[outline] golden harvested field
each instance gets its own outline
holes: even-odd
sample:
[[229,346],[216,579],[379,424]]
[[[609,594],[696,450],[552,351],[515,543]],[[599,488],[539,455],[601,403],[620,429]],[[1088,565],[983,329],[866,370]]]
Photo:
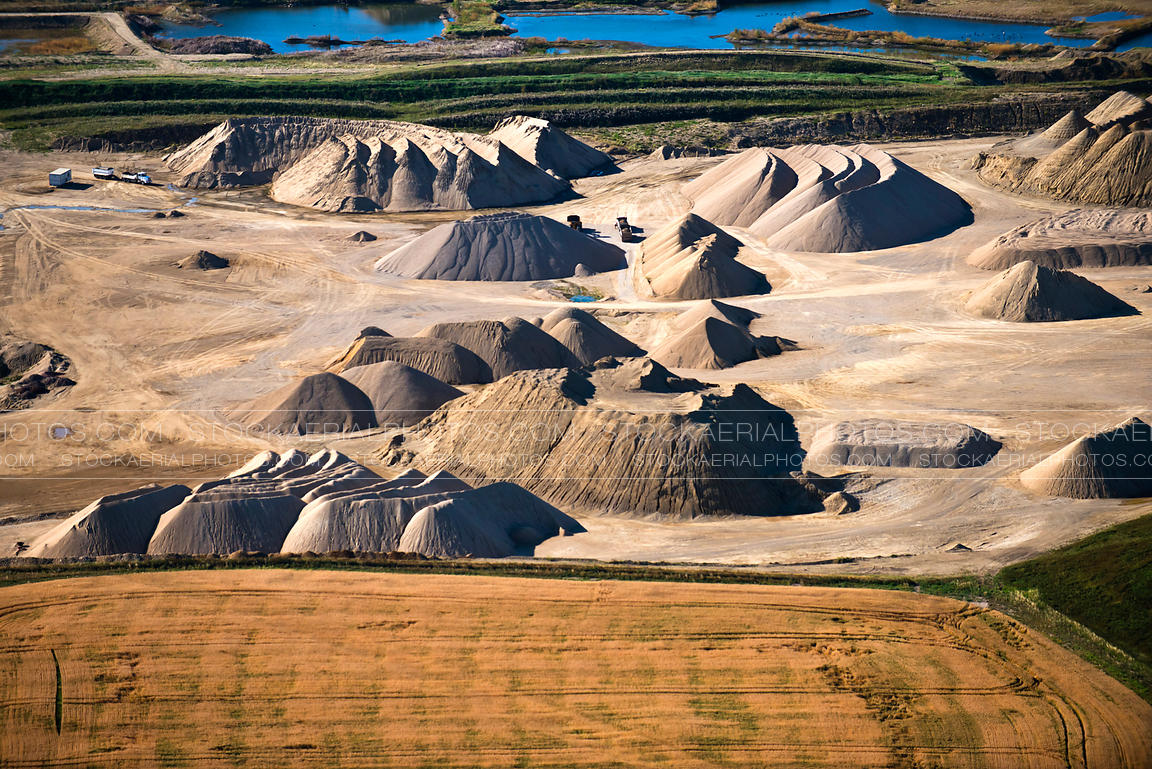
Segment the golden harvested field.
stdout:
[[[156,573],[53,581],[0,589],[0,766],[651,766],[1102,767],[1146,767],[1152,763],[1152,707],[1088,664],[997,612],[941,598],[887,591],[623,582],[590,582],[275,570]],[[57,675],[52,656],[59,660],[62,697],[57,731]]]

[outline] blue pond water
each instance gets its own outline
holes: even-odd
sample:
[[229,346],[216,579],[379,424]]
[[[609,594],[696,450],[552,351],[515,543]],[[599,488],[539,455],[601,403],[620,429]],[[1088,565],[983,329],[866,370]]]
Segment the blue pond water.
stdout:
[[[673,13],[651,14],[607,14],[511,15],[507,21],[522,36],[535,36],[553,40],[609,39],[667,47],[730,48],[731,43],[711,36],[724,35],[738,28],[770,28],[785,17],[814,13],[828,13],[868,7],[870,15],[837,20],[832,24],[854,30],[902,31],[910,35],[959,40],[968,39],[993,42],[1028,43],[1057,42],[1044,32],[1048,25],[987,22],[890,13],[883,5],[865,0],[784,0],[772,3],[738,5],[709,16],[690,17]],[[284,38],[329,35],[346,40],[377,38],[414,42],[440,34],[442,7],[404,2],[355,6],[261,7],[218,10],[214,15],[219,26],[165,25],[166,34],[175,38],[217,34],[251,37],[266,41],[278,52],[308,49],[306,45],[285,45]],[[1119,50],[1152,43],[1152,33],[1125,43]],[[1057,41],[1070,46],[1085,47],[1094,41],[1069,38]],[[1125,14],[1105,13],[1088,17],[1091,21],[1124,18]]]
[[345,40],[365,40],[376,37],[388,40],[402,40],[409,43],[427,39],[442,32],[443,24],[440,18],[444,7],[405,2],[387,4],[370,4],[359,6],[262,7],[227,9],[212,12],[213,18],[219,25],[200,26],[164,23],[164,36],[182,38],[210,35],[228,35],[254,38],[268,43],[278,53],[311,49],[307,44],[291,45],[282,42],[287,38],[329,35]]
[[574,295],[568,298],[570,302],[585,303],[594,302],[598,300],[595,297],[587,295]]

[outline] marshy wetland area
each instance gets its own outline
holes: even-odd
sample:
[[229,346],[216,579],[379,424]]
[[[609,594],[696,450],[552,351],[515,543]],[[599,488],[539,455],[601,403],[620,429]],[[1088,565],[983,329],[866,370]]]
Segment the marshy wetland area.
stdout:
[[1152,47],[1152,6],[1143,0],[848,2],[457,0],[451,3],[0,2],[0,767],[396,766],[507,767],[1152,767]]

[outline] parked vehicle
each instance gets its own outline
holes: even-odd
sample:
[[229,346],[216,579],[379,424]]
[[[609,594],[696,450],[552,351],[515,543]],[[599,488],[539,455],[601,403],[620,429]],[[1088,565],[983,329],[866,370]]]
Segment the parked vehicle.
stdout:
[[581,218],[577,215],[568,215],[567,220],[569,227],[573,229],[578,231],[582,230],[582,223]]
[[128,182],[146,185],[151,184],[151,178],[147,173],[141,172],[127,172],[121,178],[122,180]]
[[49,173],[49,182],[50,186],[57,187],[70,183],[72,179],[71,169],[67,168],[59,168]]
[[112,180],[117,179],[114,168],[108,167],[94,167],[92,170],[93,177],[97,179],[108,180]]
[[625,217],[617,217],[615,227],[619,235],[622,242],[632,242],[634,237],[633,230]]

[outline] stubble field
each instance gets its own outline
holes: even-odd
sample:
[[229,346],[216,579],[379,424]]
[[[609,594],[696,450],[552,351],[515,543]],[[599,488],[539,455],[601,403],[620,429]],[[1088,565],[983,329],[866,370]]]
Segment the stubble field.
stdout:
[[1152,763],[1152,707],[1102,673],[1002,614],[944,598],[870,590],[543,580],[453,576],[244,570],[125,575],[49,582],[0,589],[0,766],[617,766],[1138,767]]

